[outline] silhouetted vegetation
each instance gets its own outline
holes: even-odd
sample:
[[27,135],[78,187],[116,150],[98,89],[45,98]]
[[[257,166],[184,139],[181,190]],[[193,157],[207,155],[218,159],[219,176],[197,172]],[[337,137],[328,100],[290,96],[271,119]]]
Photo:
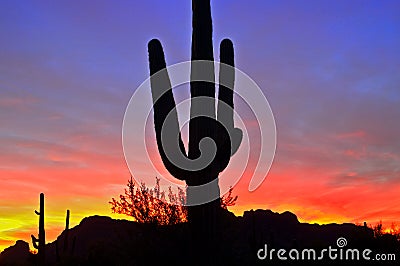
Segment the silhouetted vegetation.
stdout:
[[33,247],[38,250],[37,256],[38,264],[39,265],[45,265],[45,239],[44,218],[44,212],[45,214],[44,205],[44,195],[42,192],[40,195],[40,210],[39,212],[35,210],[35,214],[39,216],[39,229],[38,238],[37,238],[33,235],[31,235]]
[[62,245],[62,249],[61,250],[60,242],[56,240],[56,245],[55,249],[56,253],[56,258],[57,262],[64,261],[69,261],[73,256],[74,251],[76,243],[76,235],[72,240],[72,244],[70,244],[69,239],[69,230],[70,230],[69,226],[70,214],[70,210],[67,210],[66,215],[66,217],[65,228],[63,232],[64,236],[64,240]]
[[394,237],[398,240],[400,241],[400,229],[395,222],[392,222],[391,227],[389,228],[384,228],[381,220],[378,223],[372,226],[368,226],[373,230],[374,234],[374,237],[378,239],[390,235]]
[[[110,201],[112,213],[124,214],[133,217],[138,223],[147,223],[161,225],[170,225],[187,222],[186,194],[184,190],[178,187],[177,194],[170,186],[167,193],[160,188],[160,179],[156,177],[156,182],[154,188],[148,188],[145,183],[138,184],[134,182],[132,177],[128,180],[127,187],[124,191],[124,195],[120,195],[118,201],[114,198]],[[221,198],[221,208],[226,209],[230,206],[234,206],[238,197],[232,195],[233,188],[230,188],[227,194]]]
[[391,227],[389,230],[389,233],[394,236],[396,237],[396,239],[400,241],[400,227],[394,222],[392,222]]
[[[192,63],[190,89],[191,99],[189,129],[188,151],[186,152],[181,136],[175,102],[169,77],[166,68],[164,52],[160,41],[156,39],[151,40],[148,45],[151,89],[153,99],[154,115],[154,125],[159,153],[165,167],[175,178],[185,181],[188,186],[186,191],[188,200],[187,217],[191,228],[193,257],[191,262],[198,264],[216,264],[213,258],[217,249],[218,238],[219,216],[221,208],[218,182],[212,182],[217,180],[219,175],[228,165],[231,157],[237,150],[242,140],[243,134],[240,129],[234,127],[233,110],[233,91],[235,78],[234,63],[234,51],[232,42],[228,39],[223,40],[220,45],[220,81],[217,111],[215,104],[215,87],[211,8],[210,0],[192,0],[192,36],[191,59]],[[178,158],[178,154],[189,160],[194,160],[202,156],[200,149],[200,142],[205,138],[212,139],[216,147],[216,153],[211,162],[205,167],[201,167],[197,170],[193,169],[187,169],[175,163],[166,155],[165,144],[162,139],[163,128],[167,119],[169,115],[167,138],[171,141],[179,140],[176,146],[169,145],[169,153]],[[211,200],[200,205],[192,204],[200,198],[207,198],[201,194],[207,194]],[[197,66],[192,62],[202,60],[210,62],[207,66]],[[200,191],[204,184],[207,184],[207,189]],[[195,79],[201,77],[202,81]]]
[[186,221],[186,209],[184,206],[186,200],[184,191],[180,188],[178,188],[178,194],[174,194],[170,186],[167,194],[160,189],[159,178],[156,178],[156,183],[154,188],[152,189],[147,188],[145,183],[141,183],[140,185],[135,184],[132,177],[128,181],[127,187],[124,195],[120,195],[119,200],[113,198],[110,202],[112,212],[132,216],[138,223],[149,223],[161,225],[174,224],[180,223]]

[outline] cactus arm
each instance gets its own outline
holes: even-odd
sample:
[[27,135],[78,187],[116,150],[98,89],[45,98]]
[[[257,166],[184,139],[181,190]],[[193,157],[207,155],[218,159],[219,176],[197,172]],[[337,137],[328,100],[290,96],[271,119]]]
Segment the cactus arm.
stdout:
[[219,82],[217,115],[217,119],[223,128],[217,131],[217,140],[222,147],[218,152],[218,170],[221,171],[226,168],[230,160],[232,147],[230,137],[234,125],[233,118],[233,90],[235,75],[234,67],[234,53],[232,41],[225,39],[220,43],[220,59]]
[[36,209],[35,212],[34,210],[35,214],[40,216],[40,211],[39,213]]
[[33,235],[31,235],[33,247],[36,249],[39,249],[39,245],[38,247],[39,240]]
[[[178,154],[186,156],[185,148],[180,134],[178,118],[170,80],[167,72],[164,54],[161,44],[158,40],[154,39],[149,42],[148,47],[150,67],[150,74],[151,90],[153,99],[154,115],[154,128],[155,126],[157,144],[160,155],[166,169],[176,178],[180,180],[185,180],[187,177],[187,171],[178,167],[172,162],[169,160],[164,149],[168,144],[168,148],[172,149],[172,154]],[[168,122],[173,124],[168,126],[170,130],[167,132],[163,132],[163,134],[168,134],[168,138],[174,139],[178,138],[178,147],[162,142],[162,129],[168,115]]]
[[235,76],[234,65],[234,53],[233,46],[232,42],[228,39],[224,39],[220,45],[220,62],[219,83],[218,100],[217,119],[229,130],[234,127],[233,116],[233,92]]
[[234,116],[233,109],[234,111],[233,93],[235,77],[234,51],[232,42],[228,39],[224,39],[220,45],[220,60],[219,87],[218,100],[219,98],[217,113],[217,117],[218,121],[224,125],[229,132],[231,139],[231,151],[229,157],[233,155],[238,149],[241,143],[243,136],[243,132],[238,128],[234,128]]

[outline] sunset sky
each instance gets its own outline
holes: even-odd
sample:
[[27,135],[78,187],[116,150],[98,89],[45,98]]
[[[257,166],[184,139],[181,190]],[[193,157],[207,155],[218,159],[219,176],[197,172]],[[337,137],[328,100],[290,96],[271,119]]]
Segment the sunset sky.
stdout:
[[[259,208],[282,212],[287,210],[296,214],[300,221],[324,223],[363,222],[374,224],[381,220],[388,225],[400,220],[400,1],[265,1],[213,0],[212,5],[215,59],[219,57],[219,42],[228,36],[234,42],[237,67],[246,72],[262,89],[274,113],[277,130],[277,151],[271,170],[263,184],[254,193],[247,190],[251,174],[246,173],[234,189],[239,201],[231,210],[240,215],[246,210]],[[30,234],[37,234],[38,218],[33,211],[39,207],[39,192],[45,192],[47,241],[53,241],[64,227],[66,209],[71,209],[71,226],[77,225],[83,217],[91,215],[111,215],[109,200],[121,194],[130,175],[124,159],[121,137],[123,115],[130,98],[137,87],[148,77],[147,42],[156,37],[162,41],[166,54],[167,65],[190,60],[191,18],[191,0],[104,1],[9,1],[0,2],[0,251],[20,239],[30,242]],[[149,166],[143,165],[137,171],[145,174]]]

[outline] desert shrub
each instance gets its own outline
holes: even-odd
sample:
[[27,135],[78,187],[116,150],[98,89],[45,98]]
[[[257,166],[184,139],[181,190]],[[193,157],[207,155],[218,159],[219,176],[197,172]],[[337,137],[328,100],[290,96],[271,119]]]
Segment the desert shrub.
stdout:
[[[399,242],[400,240],[400,227],[394,222],[393,221],[390,228],[384,228],[381,220],[376,225],[372,226],[368,226],[368,227],[372,229],[374,233],[374,237],[376,238],[380,238],[383,236],[387,235],[391,235],[395,237]],[[366,224],[364,225],[367,226]]]
[[[145,183],[136,184],[131,176],[127,183],[127,187],[124,192],[124,195],[120,195],[118,201],[114,198],[110,201],[112,213],[124,214],[133,217],[137,222],[144,223],[150,223],[160,225],[169,225],[187,222],[187,210],[185,206],[186,198],[186,194],[184,190],[178,187],[177,193],[174,192],[170,186],[167,193],[160,190],[160,179],[156,177],[156,183],[153,189],[148,188]],[[227,194],[221,198],[221,208],[226,209],[230,206],[234,206],[238,197],[232,195],[233,188],[230,188]]]
[[396,225],[398,224],[394,223],[396,222],[392,222],[391,227],[389,232],[390,234],[395,236],[398,241],[400,241],[400,227]]

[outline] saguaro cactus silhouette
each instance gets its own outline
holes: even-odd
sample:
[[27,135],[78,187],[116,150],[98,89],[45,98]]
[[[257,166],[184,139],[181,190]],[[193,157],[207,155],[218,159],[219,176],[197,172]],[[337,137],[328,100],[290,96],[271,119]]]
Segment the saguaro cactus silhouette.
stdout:
[[67,209],[66,214],[66,218],[64,234],[64,239],[63,248],[64,249],[60,250],[59,245],[59,239],[55,242],[56,246],[56,258],[58,263],[62,260],[66,260],[71,257],[72,257],[74,251],[76,239],[76,236],[73,237],[72,245],[70,248],[69,243],[69,231],[70,215],[70,211],[71,210]]
[[64,253],[67,249],[68,246],[69,226],[70,212],[69,208],[66,213],[66,218],[65,233],[64,248],[63,246]]
[[[220,204],[220,192],[217,178],[220,172],[226,168],[232,155],[237,151],[242,139],[242,130],[234,128],[233,113],[234,60],[233,43],[227,39],[223,40],[220,45],[220,59],[219,86],[217,112],[215,107],[214,60],[213,54],[211,9],[209,0],[192,0],[193,19],[190,92],[191,98],[188,151],[187,154],[181,136],[176,108],[163,51],[160,41],[156,39],[151,40],[148,45],[152,93],[154,112],[154,123],[158,148],[162,160],[167,170],[176,178],[180,180],[185,180],[187,185],[187,202],[196,206],[188,206],[188,218],[195,235],[194,240],[201,242],[205,239],[211,239],[216,232],[216,219]],[[204,157],[211,156],[212,160],[204,167],[198,168],[183,167],[175,162],[182,157],[193,162]],[[210,145],[209,139],[213,140],[215,146]],[[208,203],[206,198],[216,199]],[[207,202],[198,206],[196,202]]]
[[31,235],[33,245],[35,249],[38,249],[38,264],[41,265],[45,265],[45,239],[44,218],[44,195],[42,192],[40,195],[40,210],[39,212],[35,210],[35,212],[39,217],[39,231],[38,238],[37,238],[33,235]]

